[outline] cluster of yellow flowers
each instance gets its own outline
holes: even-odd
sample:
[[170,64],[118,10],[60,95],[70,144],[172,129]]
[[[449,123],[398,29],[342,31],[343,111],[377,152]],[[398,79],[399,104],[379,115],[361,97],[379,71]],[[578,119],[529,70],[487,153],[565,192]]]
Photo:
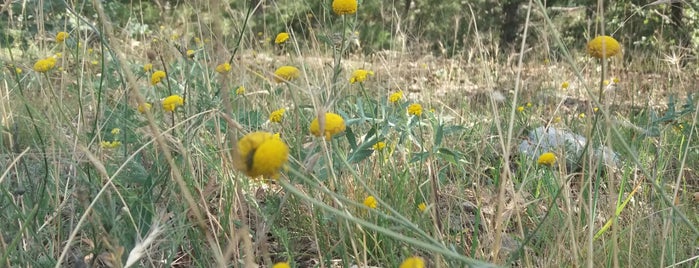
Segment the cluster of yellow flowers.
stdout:
[[276,36],[274,41],[276,45],[277,44],[282,44],[286,42],[290,37],[290,35],[289,34],[285,32],[281,32]]
[[167,77],[167,75],[164,71],[160,70],[153,72],[153,74],[151,76],[151,85],[156,85],[162,81],[162,79]]
[[600,59],[604,59],[612,57],[616,55],[621,51],[621,47],[617,40],[610,36],[598,36],[588,42],[587,47],[587,51],[590,56]]
[[332,3],[332,10],[338,15],[348,15],[355,14],[357,11],[358,4],[356,0],[334,0]]
[[269,121],[275,123],[281,123],[282,120],[285,112],[286,110],[283,108],[277,110],[272,112],[269,117]]
[[376,209],[378,205],[378,203],[374,196],[372,196],[370,195],[364,199],[363,204],[367,207],[371,208],[372,209]]
[[56,58],[52,56],[42,59],[38,60],[34,65],[33,68],[36,72],[43,73],[45,73],[49,71],[55,67],[56,63]]
[[100,142],[100,146],[105,149],[114,149],[120,146],[121,144],[117,136],[120,134],[121,130],[118,128],[114,128],[111,130],[111,134],[115,137],[110,141],[105,140]]
[[425,267],[425,263],[423,259],[419,257],[415,256],[405,259],[400,265],[399,268],[423,268]]
[[274,76],[275,82],[280,83],[291,81],[299,77],[300,75],[300,70],[295,67],[291,66],[281,66],[274,72]]
[[172,112],[178,107],[184,105],[184,100],[181,96],[177,95],[173,95],[166,97],[162,102],[162,106],[165,111]]
[[62,31],[60,32],[58,32],[55,37],[55,41],[58,43],[63,43],[69,36],[70,35],[66,32]]
[[317,137],[324,136],[326,140],[330,140],[333,136],[346,130],[346,126],[344,120],[340,115],[333,113],[326,113],[322,125],[317,116],[310,124],[310,132]]
[[255,178],[262,176],[268,178],[272,178],[276,179],[279,175],[279,171],[287,161],[289,150],[287,145],[283,142],[279,136],[268,132],[254,132],[246,135],[238,141],[237,148],[237,158],[234,162],[235,167],[250,177]]
[[373,76],[375,72],[371,71],[362,69],[359,69],[354,71],[349,81],[351,85],[357,82],[361,83],[365,81],[368,75]]

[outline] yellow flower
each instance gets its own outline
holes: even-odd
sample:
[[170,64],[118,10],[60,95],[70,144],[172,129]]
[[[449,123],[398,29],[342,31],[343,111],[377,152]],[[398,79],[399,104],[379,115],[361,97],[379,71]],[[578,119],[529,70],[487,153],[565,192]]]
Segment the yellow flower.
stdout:
[[422,258],[415,256],[405,259],[400,265],[399,268],[424,268],[425,266],[424,260]]
[[608,80],[603,80],[603,85],[605,86],[609,85],[610,81]]
[[561,84],[561,88],[563,89],[567,89],[569,86],[569,82],[565,81]]
[[581,113],[577,116],[581,119],[584,119],[586,117],[585,113]]
[[532,107],[533,104],[531,102],[527,102],[526,105],[526,107]]
[[158,70],[153,73],[151,77],[151,83],[152,85],[156,85],[161,82],[163,78],[166,78],[166,74],[164,71]]
[[21,68],[17,67],[15,69],[15,73],[17,74],[21,74],[23,71]]
[[191,49],[189,49],[186,51],[186,55],[189,59],[193,59],[195,54],[195,51]]
[[423,112],[422,106],[419,104],[416,103],[409,105],[407,109],[409,115],[421,116]]
[[612,80],[614,84],[615,83],[616,84],[620,82],[620,79],[616,77],[615,76]]
[[239,86],[236,90],[236,95],[241,95],[245,94],[246,89],[245,88],[244,86]]
[[39,60],[35,63],[33,68],[36,72],[43,73],[47,72],[55,67],[56,61],[57,60],[53,57],[50,57],[42,59]]
[[518,106],[517,109],[517,111],[521,113],[522,112],[524,111],[524,107],[522,106]]
[[275,44],[282,44],[286,42],[290,37],[290,35],[289,34],[285,32],[281,32],[276,36],[275,41],[274,39]]
[[147,65],[146,63],[143,67],[144,72],[149,72],[153,69],[153,65],[149,63]]
[[114,128],[111,130],[111,134],[113,135],[117,135],[120,134],[121,130],[118,128]]
[[141,103],[143,104],[139,104],[137,108],[138,111],[143,114],[144,113],[146,113],[146,111],[150,110],[152,106],[152,104],[148,103]]
[[202,42],[200,38],[198,37],[194,37],[194,42],[198,45],[200,45]]
[[395,103],[402,99],[403,95],[403,93],[402,91],[398,91],[394,93],[393,93],[389,96],[389,100],[391,103]]
[[98,65],[99,63],[99,61],[95,60],[91,61],[91,64],[94,65]]
[[234,163],[237,169],[243,172],[248,176],[254,178],[261,176],[268,178],[277,178],[279,175],[279,171],[288,160],[288,146],[282,140],[271,133],[265,132],[254,132],[246,135],[238,141],[237,147],[238,151],[237,159]]
[[377,201],[373,196],[369,196],[365,198],[363,202],[364,205],[370,208],[375,209],[377,208]]
[[593,109],[593,113],[594,111],[595,113],[599,111],[599,108],[598,107],[594,107]]
[[181,106],[184,104],[184,100],[181,96],[177,95],[172,95],[170,96],[165,98],[162,102],[162,106],[165,111],[172,112],[179,106]]
[[62,53],[60,52],[58,52],[54,54],[55,58],[62,58]]
[[608,58],[614,56],[620,52],[621,47],[617,40],[610,36],[597,36],[587,44],[587,51],[589,55],[596,58],[603,59]]
[[352,14],[356,13],[357,9],[357,5],[358,5],[356,0],[333,0],[332,4],[332,8],[334,12],[338,15],[345,15]]
[[381,151],[386,147],[386,143],[382,141],[380,141],[378,142],[371,147],[376,151]]
[[275,263],[272,268],[290,268],[290,264],[287,262],[277,262],[279,263]]
[[66,32],[61,31],[56,34],[55,41],[58,43],[62,43],[68,38],[69,34]]
[[321,133],[321,125],[317,116],[310,124],[310,132],[314,135],[319,137],[324,134],[326,140],[330,140],[332,136],[345,131],[346,127],[344,120],[340,115],[333,113],[326,113],[324,122],[323,127],[324,131]]
[[349,79],[350,84],[354,84],[356,82],[360,82],[360,83],[365,81],[367,77],[367,75],[369,75],[373,76],[375,72],[361,69],[357,69],[359,70],[354,71],[350,80]]
[[282,108],[272,112],[269,117],[270,122],[277,123],[281,123],[283,117],[286,109]]
[[541,154],[538,159],[537,162],[539,165],[543,165],[552,166],[556,161],[556,155],[551,152],[548,152]]
[[225,73],[229,72],[231,69],[231,65],[228,63],[221,63],[223,64],[219,64],[215,69],[215,71],[222,74]]
[[418,204],[418,208],[420,212],[424,212],[427,208],[427,207],[426,203],[422,202],[423,203]]
[[295,67],[291,66],[282,66],[277,69],[274,73],[275,77],[274,76],[275,82],[280,83],[293,80],[294,79],[300,76],[300,70]]
[[101,147],[107,149],[113,149],[118,147],[122,144],[120,143],[122,142],[114,140],[116,141],[102,141],[100,144]]

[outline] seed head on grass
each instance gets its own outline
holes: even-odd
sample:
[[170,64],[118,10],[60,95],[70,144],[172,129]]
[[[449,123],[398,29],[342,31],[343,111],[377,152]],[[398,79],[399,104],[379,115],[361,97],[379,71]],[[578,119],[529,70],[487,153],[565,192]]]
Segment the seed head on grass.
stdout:
[[167,75],[166,74],[164,71],[158,70],[159,71],[155,71],[151,76],[151,85],[156,85],[161,82],[164,77],[165,79]]
[[372,196],[369,196],[365,198],[363,202],[364,205],[372,209],[376,209],[378,204],[376,198]]
[[289,34],[285,32],[278,33],[274,40],[275,44],[284,44],[290,37],[290,35]]
[[333,113],[326,113],[325,115],[324,130],[321,134],[320,127],[320,123],[317,117],[311,122],[310,127],[310,132],[314,135],[319,137],[321,136],[325,136],[326,140],[330,140],[333,136],[346,130],[346,126],[344,120],[340,115]]
[[422,115],[423,111],[423,109],[421,105],[416,103],[409,105],[407,109],[409,115],[414,115],[418,117]]
[[63,43],[69,36],[70,35],[66,32],[62,31],[57,33],[55,39],[56,43]]
[[359,69],[354,71],[349,81],[351,85],[357,82],[361,83],[365,81],[368,75],[373,76],[375,72],[371,71],[362,69]]
[[424,260],[422,258],[415,256],[405,259],[400,265],[399,268],[424,268],[425,266]]
[[251,178],[263,177],[275,179],[279,177],[279,171],[286,163],[288,159],[289,147],[277,136],[268,132],[254,132],[246,135],[238,141],[237,147],[238,151],[234,166]]
[[275,123],[281,123],[282,120],[286,109],[282,108],[272,112],[269,117],[269,121]]
[[556,155],[551,152],[548,152],[541,154],[536,162],[540,165],[552,166],[556,161]]
[[274,78],[276,83],[281,83],[294,80],[300,76],[300,70],[295,67],[291,66],[282,66],[277,69],[274,73]]
[[36,62],[33,67],[33,69],[37,72],[41,73],[45,73],[49,71],[55,67],[56,63],[56,58],[52,57],[48,57],[48,58],[41,59]]
[[587,51],[590,56],[600,59],[605,59],[616,55],[621,51],[621,47],[617,40],[610,36],[598,36],[588,42],[587,47]]
[[162,102],[162,106],[165,111],[172,112],[178,107],[183,105],[184,104],[184,100],[181,96],[177,95],[173,95],[166,97]]

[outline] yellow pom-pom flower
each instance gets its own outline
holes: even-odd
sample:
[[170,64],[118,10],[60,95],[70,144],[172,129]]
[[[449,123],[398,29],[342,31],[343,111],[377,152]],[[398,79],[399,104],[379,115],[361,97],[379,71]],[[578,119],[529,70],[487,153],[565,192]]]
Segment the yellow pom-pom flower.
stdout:
[[278,178],[280,169],[284,166],[288,159],[288,154],[289,150],[287,145],[277,136],[268,132],[254,132],[246,135],[238,141],[237,148],[237,158],[234,164],[236,168],[252,178],[256,178],[262,176],[268,178]]
[[287,262],[277,262],[279,263],[275,263],[272,268],[290,268],[290,264]]
[[121,142],[117,140],[113,140],[115,141],[102,141],[100,142],[100,146],[105,149],[113,149],[119,147],[121,144]]
[[151,76],[151,85],[156,85],[161,82],[164,77],[165,79],[167,75],[166,74],[164,71],[158,70],[159,71],[155,71]]
[[356,13],[358,4],[356,0],[333,0],[332,4],[332,8],[334,12],[338,15],[348,15]]
[[56,63],[56,59],[53,57],[49,57],[47,58],[41,59],[36,62],[33,67],[33,68],[36,72],[43,73],[47,72],[55,67]]
[[418,203],[418,208],[420,212],[424,212],[427,208],[427,204],[423,202],[419,204]]
[[269,117],[270,122],[277,123],[281,123],[282,120],[286,109],[282,108],[272,112]]
[[365,198],[363,202],[364,205],[372,209],[376,209],[378,204],[376,198],[372,196],[369,196]]
[[421,116],[423,112],[423,109],[421,105],[416,103],[409,105],[407,109],[409,115]]
[[425,267],[425,263],[423,259],[419,257],[415,256],[405,259],[400,265],[399,268],[423,268]]
[[517,112],[521,112],[520,113],[524,111],[525,110],[524,106],[518,106],[517,108]]
[[146,102],[138,105],[137,108],[138,111],[143,114],[144,113],[152,108],[152,104]]
[[186,55],[189,59],[193,59],[195,54],[195,51],[191,49],[187,50],[186,51]]
[[569,86],[569,82],[565,81],[561,84],[561,88],[563,89],[567,89]]
[[282,44],[286,42],[290,37],[290,35],[289,34],[285,32],[278,33],[274,40],[275,44]]
[[381,151],[386,147],[386,143],[382,141],[380,141],[378,142],[371,147],[376,151]]
[[541,154],[538,159],[537,162],[539,165],[543,165],[552,166],[556,161],[556,157],[554,153],[550,152],[546,152],[546,153]]
[[170,96],[165,98],[162,102],[162,106],[165,111],[172,112],[178,107],[184,105],[184,100],[181,96],[177,95],[172,95]]
[[290,81],[295,79],[300,76],[300,70],[295,67],[291,66],[283,66],[279,68],[274,72],[274,76],[275,82],[280,83]]
[[314,135],[319,137],[324,136],[326,140],[330,140],[333,136],[346,130],[346,126],[344,120],[340,115],[333,113],[326,113],[325,116],[323,131],[321,133],[321,125],[317,116],[310,124],[310,132]]
[[143,71],[147,73],[148,72],[152,71],[153,67],[153,65],[149,63],[147,65],[146,63],[143,67]]
[[399,92],[392,93],[389,97],[389,102],[394,103],[395,103],[402,99],[403,95],[403,92],[401,91],[397,91]]
[[225,73],[229,72],[231,69],[231,65],[228,63],[223,63],[216,66],[215,71],[222,74]]
[[62,31],[60,32],[58,32],[55,37],[55,41],[58,43],[63,43],[69,36],[70,35],[66,32]]
[[236,90],[236,95],[241,95],[245,94],[246,89],[245,88],[244,86],[239,86]]
[[368,75],[373,76],[375,72],[361,69],[357,69],[359,70],[354,71],[350,80],[349,79],[350,84],[355,84],[353,83],[359,82],[361,83],[365,81]]
[[601,59],[605,59],[616,55],[621,51],[621,47],[617,40],[610,36],[598,36],[590,41],[587,45],[587,51],[590,56]]

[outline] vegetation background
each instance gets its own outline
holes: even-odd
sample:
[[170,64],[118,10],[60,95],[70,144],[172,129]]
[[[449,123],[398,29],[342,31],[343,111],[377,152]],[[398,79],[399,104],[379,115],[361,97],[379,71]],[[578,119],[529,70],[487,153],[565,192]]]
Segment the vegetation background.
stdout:
[[[0,7],[0,62],[2,66],[0,96],[0,267],[269,267],[280,262],[296,267],[398,267],[410,256],[420,256],[428,267],[501,266],[554,267],[693,267],[697,265],[697,170],[699,156],[696,127],[698,108],[693,99],[699,67],[699,4],[689,1],[430,1],[360,1],[356,15],[334,15],[330,1],[8,1]],[[585,136],[592,147],[605,145],[617,151],[620,160],[611,166],[589,153],[576,160],[576,169],[566,169],[565,148],[555,152],[559,161],[550,167],[517,152],[517,146],[532,128],[551,126]],[[289,163],[278,180],[251,179],[234,169],[231,149],[242,135],[258,130],[279,133],[290,148]],[[347,130],[327,141],[308,134],[310,121],[327,110],[343,116]],[[603,34],[614,36],[623,46],[623,55],[606,60],[591,59],[585,52],[586,41]],[[301,76],[290,82],[276,83],[273,70],[286,65],[300,68]],[[162,109],[161,100],[173,94],[184,96],[184,104],[173,112]],[[55,68],[45,73],[32,70],[35,62],[55,58]],[[348,82],[357,68],[373,72],[361,83]],[[153,83],[150,76],[158,69],[168,73],[161,82]],[[291,35],[282,45],[273,41],[281,31]],[[420,115],[407,113],[411,104],[421,104]],[[270,114],[284,108],[282,121],[271,120]],[[231,72],[216,72],[215,67],[230,62]],[[56,42],[58,32],[69,32],[67,40]],[[144,100],[152,105],[151,112],[140,112]]]

